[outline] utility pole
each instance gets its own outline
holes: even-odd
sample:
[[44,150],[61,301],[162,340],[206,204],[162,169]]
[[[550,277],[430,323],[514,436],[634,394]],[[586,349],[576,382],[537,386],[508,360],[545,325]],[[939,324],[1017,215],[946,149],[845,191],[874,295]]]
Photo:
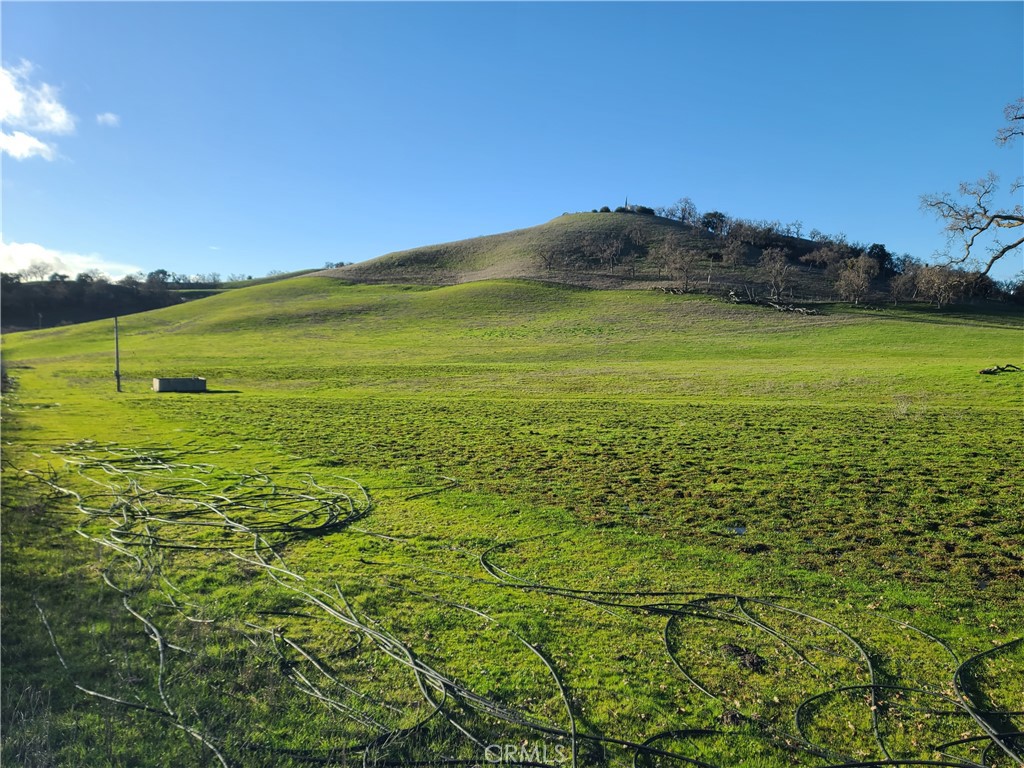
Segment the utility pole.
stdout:
[[114,318],[115,342],[115,367],[114,374],[116,382],[116,390],[118,393],[122,392],[121,385],[121,377],[119,363],[119,329],[118,318],[116,315]]

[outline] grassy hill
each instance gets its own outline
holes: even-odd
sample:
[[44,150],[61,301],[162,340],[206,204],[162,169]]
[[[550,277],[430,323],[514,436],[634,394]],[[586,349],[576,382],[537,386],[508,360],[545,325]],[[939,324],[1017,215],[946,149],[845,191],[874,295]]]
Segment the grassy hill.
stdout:
[[[532,280],[495,280],[428,287],[300,277],[121,319],[123,394],[114,393],[112,322],[5,335],[4,361],[18,382],[4,397],[3,718],[5,764],[306,766],[488,761],[490,744],[528,748],[522,762],[612,766],[680,764],[782,766],[941,759],[940,764],[1011,766],[993,734],[1018,731],[1024,676],[1024,557],[1019,538],[1024,374],[978,375],[989,364],[1022,363],[1020,316],[911,309],[799,315],[656,291],[595,290]],[[159,395],[148,390],[152,376],[206,375],[211,394]],[[534,231],[502,236],[509,255]]]
[[277,282],[284,280],[308,275],[318,271],[314,269],[303,269],[299,270],[286,272],[280,272],[262,277],[252,278],[244,280],[228,281],[221,284],[221,289],[233,289],[251,287]]
[[[337,376],[371,362],[404,366],[420,361],[449,364],[468,362],[492,365],[591,362],[630,365],[670,364],[689,368],[688,380],[704,379],[703,390],[730,395],[735,378],[760,380],[756,392],[768,386],[776,367],[819,369],[823,381],[834,381],[830,371],[852,371],[863,362],[879,372],[880,379],[860,381],[853,396],[899,396],[906,381],[927,380],[933,399],[960,381],[973,381],[977,369],[1017,354],[1013,332],[1024,324],[1018,313],[995,315],[921,309],[895,309],[871,313],[837,307],[823,315],[804,317],[694,296],[672,296],[656,292],[604,291],[528,281],[490,281],[441,287],[350,284],[330,279],[307,277],[226,292],[210,298],[122,319],[122,367],[147,385],[149,377],[205,371],[216,381],[229,371],[231,385],[260,381],[267,366],[272,372],[260,388],[275,389],[282,370],[307,370],[306,384],[316,389],[332,389]],[[51,361],[73,360],[79,379],[92,369],[100,381],[108,377],[112,347],[111,325],[99,322],[35,333],[14,335],[6,340],[6,358],[15,361],[24,345]],[[935,370],[946,371],[947,378],[936,388]],[[813,384],[807,379],[798,385],[805,398]],[[313,345],[313,355],[295,348],[297,343]],[[586,391],[609,392],[597,381]]]
[[[490,279],[521,278],[600,288],[645,288],[672,284],[665,269],[656,263],[656,250],[669,237],[675,237],[680,246],[701,254],[694,272],[694,282],[706,281],[710,272],[717,293],[760,279],[755,270],[757,251],[751,248],[745,263],[734,266],[720,264],[721,240],[680,222],[656,216],[628,213],[569,213],[541,225],[515,231],[391,253],[367,261],[317,274],[370,283],[405,283],[447,285]],[[829,295],[820,271],[805,266],[794,277],[794,290],[799,294]],[[635,244],[635,258],[620,259],[615,265],[601,261],[599,254],[617,241]],[[785,238],[797,254],[812,247],[808,241]]]

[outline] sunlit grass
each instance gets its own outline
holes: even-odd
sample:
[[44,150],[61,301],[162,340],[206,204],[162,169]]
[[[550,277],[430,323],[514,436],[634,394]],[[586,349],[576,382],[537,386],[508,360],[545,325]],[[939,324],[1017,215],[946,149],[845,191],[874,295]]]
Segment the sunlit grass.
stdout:
[[[1021,361],[1021,318],[926,311],[830,312],[813,318],[653,292],[602,292],[510,281],[427,289],[302,278],[228,293],[120,321],[125,393],[114,394],[111,322],[5,337],[5,359],[19,386],[5,401],[4,652],[5,726],[17,723],[19,736],[5,741],[5,758],[73,765],[155,764],[152,754],[174,755],[176,764],[210,765],[211,752],[163,718],[98,702],[71,688],[32,601],[39,601],[83,686],[159,708],[154,643],[102,580],[101,570],[119,561],[113,580],[122,585],[132,572],[118,556],[72,531],[102,538],[110,522],[87,520],[17,471],[52,466],[79,492],[92,485],[70,474],[52,448],[85,438],[129,447],[186,449],[221,473],[309,474],[324,486],[359,481],[373,498],[373,511],[353,529],[282,543],[280,555],[305,584],[344,594],[358,617],[407,644],[431,668],[537,722],[568,730],[567,702],[531,642],[558,674],[580,733],[609,735],[722,765],[826,765],[833,759],[882,759],[862,690],[822,697],[803,709],[803,738],[828,747],[829,758],[767,745],[772,734],[793,738],[794,707],[831,686],[871,683],[856,646],[815,618],[844,629],[872,656],[880,681],[952,696],[952,657],[924,631],[949,644],[960,660],[1021,635],[1023,561],[1020,534],[1022,375],[980,376],[980,367]],[[303,765],[303,753],[361,765],[355,721],[294,689],[271,635],[245,624],[279,630],[330,663],[345,683],[403,711],[391,724],[409,728],[427,706],[407,668],[367,646],[348,652],[358,633],[311,607],[257,566],[220,553],[156,549],[148,560],[214,623],[197,626],[169,607],[156,579],[138,581],[137,608],[197,655],[168,668],[168,700],[196,700],[194,717],[232,759],[246,765]],[[920,719],[930,693],[901,706],[884,703],[883,740],[895,754],[929,759],[937,745],[980,731],[963,715]],[[480,749],[437,717],[378,754],[391,759],[483,759]],[[771,635],[728,620],[734,597],[670,620],[647,604],[681,604],[714,593],[768,600],[741,606],[796,644],[818,671]],[[1013,707],[1021,651],[1010,649],[974,666],[971,683],[997,707]],[[543,740],[534,730],[460,709],[464,725],[487,741]],[[147,391],[152,376],[206,375],[210,395],[164,395]],[[631,750],[587,741],[579,764],[631,765]],[[617,605],[588,602],[569,590],[607,591]],[[723,730],[725,735],[679,735],[685,729]],[[287,648],[296,670],[317,671]]]

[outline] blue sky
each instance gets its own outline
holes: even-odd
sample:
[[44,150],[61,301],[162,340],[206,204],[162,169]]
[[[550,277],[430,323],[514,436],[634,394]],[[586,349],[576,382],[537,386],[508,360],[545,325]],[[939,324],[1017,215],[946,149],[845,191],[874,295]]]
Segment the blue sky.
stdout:
[[[1024,163],[1024,142],[1002,149],[992,142],[1005,105],[1024,94],[1024,3],[28,3],[7,1],[0,11],[4,76],[3,269],[20,268],[27,259],[59,258],[69,272],[95,266],[115,276],[131,269],[254,275],[370,258],[389,251],[536,225],[563,213],[631,202],[660,206],[687,195],[700,208],[753,219],[777,219],[928,258],[945,244],[940,224],[919,209],[920,194],[951,190],[992,170],[1000,174],[1003,205]],[[1024,267],[1019,256],[994,274],[1006,279]]]

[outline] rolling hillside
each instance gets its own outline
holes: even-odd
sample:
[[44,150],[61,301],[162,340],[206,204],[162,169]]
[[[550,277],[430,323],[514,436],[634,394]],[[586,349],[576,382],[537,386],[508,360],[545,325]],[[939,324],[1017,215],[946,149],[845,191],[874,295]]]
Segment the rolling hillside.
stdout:
[[[993,315],[914,309],[867,312],[837,307],[811,317],[734,304],[710,297],[666,295],[660,292],[598,290],[525,280],[495,280],[440,287],[356,284],[310,276],[229,291],[197,301],[121,319],[123,371],[145,389],[153,376],[204,374],[219,383],[276,391],[284,378],[323,391],[356,375],[362,366],[453,365],[560,365],[569,376],[573,367],[660,365],[685,372],[686,390],[678,390],[671,377],[657,388],[665,395],[680,396],[690,390],[733,396],[758,396],[768,390],[781,392],[793,381],[805,402],[821,385],[823,398],[899,397],[926,383],[933,401],[963,387],[973,391],[977,368],[1014,358],[1021,319],[1016,314]],[[110,373],[112,326],[109,320],[8,336],[4,358],[15,365],[25,355],[75,367],[79,381],[93,380],[100,392]],[[633,395],[652,385],[641,376],[626,385],[597,373],[583,392]],[[1006,387],[985,387],[989,394]]]
[[[670,236],[682,247],[699,253],[693,276],[695,282],[706,281],[710,273],[716,293],[759,280],[755,268],[758,250],[751,248],[744,263],[732,267],[720,264],[721,239],[674,220],[648,215],[628,213],[569,213],[535,227],[386,254],[364,262],[316,274],[367,283],[401,283],[447,285],[490,279],[519,278],[599,288],[645,288],[673,285],[663,265],[658,265],[657,250]],[[828,295],[829,290],[819,270],[803,267],[793,276],[796,294]],[[795,254],[812,249],[809,241],[787,238]],[[622,248],[617,259],[603,258],[614,247]]]
[[[310,765],[487,765],[482,745],[524,744],[582,768],[694,764],[716,768],[920,764],[1010,767],[1011,759],[991,759],[1003,734],[1022,730],[1018,703],[1024,696],[1024,553],[1019,544],[1022,373],[979,376],[982,366],[1021,362],[1021,316],[902,308],[869,313],[831,305],[814,317],[659,291],[594,290],[533,280],[489,280],[442,286],[365,284],[300,276],[121,319],[122,394],[114,392],[112,321],[5,335],[4,359],[16,385],[4,395],[2,619],[4,630],[0,755],[5,765],[156,765],[303,768]],[[154,393],[152,376],[207,376],[211,392],[199,395]]]

